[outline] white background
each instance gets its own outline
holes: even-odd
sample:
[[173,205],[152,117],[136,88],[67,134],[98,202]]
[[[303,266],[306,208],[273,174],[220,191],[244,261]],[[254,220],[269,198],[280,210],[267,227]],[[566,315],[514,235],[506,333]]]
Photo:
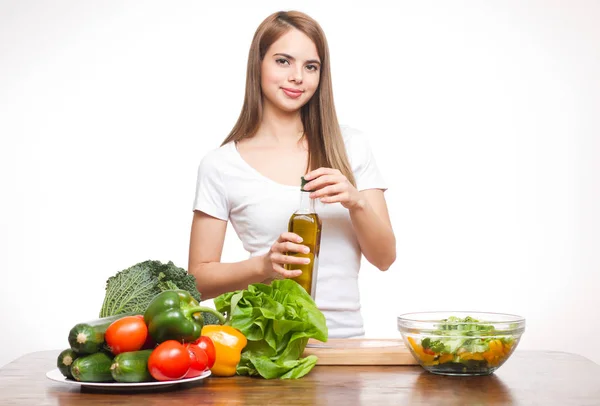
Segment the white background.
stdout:
[[[479,310],[516,313],[527,318],[527,330],[519,348],[575,352],[600,363],[596,342],[600,334],[600,193],[599,188],[600,118],[600,4],[593,1],[527,1],[401,2],[394,8],[369,1],[370,7],[321,5],[307,1],[229,2],[234,8],[207,7],[201,2],[141,2],[0,1],[0,367],[28,352],[67,348],[67,333],[75,323],[95,318],[100,310],[106,278],[146,258],[187,266],[189,234],[197,165],[205,152],[218,146],[233,126],[242,105],[248,48],[257,25],[269,14],[282,8],[303,10],[318,20],[328,36],[331,53],[335,99],[340,121],[369,133],[376,157],[390,187],[386,195],[397,239],[398,259],[385,274],[365,262],[361,271],[361,294],[368,337],[398,337],[395,317],[402,312],[433,310]],[[237,261],[247,257],[231,228],[227,235],[223,261]]]

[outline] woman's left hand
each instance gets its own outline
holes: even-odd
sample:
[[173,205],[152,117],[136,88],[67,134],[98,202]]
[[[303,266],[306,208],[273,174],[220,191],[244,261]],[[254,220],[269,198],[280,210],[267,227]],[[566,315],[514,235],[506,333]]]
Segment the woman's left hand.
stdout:
[[339,170],[330,168],[321,167],[307,173],[304,177],[308,182],[305,186],[305,190],[311,190],[310,198],[320,199],[322,203],[341,203],[343,207],[350,209],[361,206],[363,201],[361,194],[343,174]]

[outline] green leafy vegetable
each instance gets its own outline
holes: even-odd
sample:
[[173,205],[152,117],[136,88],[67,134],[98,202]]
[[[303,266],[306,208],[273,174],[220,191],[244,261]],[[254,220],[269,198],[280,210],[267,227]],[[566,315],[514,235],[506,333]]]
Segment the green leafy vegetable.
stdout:
[[[457,353],[459,349],[471,353],[484,352],[489,349],[489,342],[496,339],[497,332],[492,325],[481,324],[480,321],[468,316],[463,319],[452,316],[447,319],[442,320],[439,325],[438,330],[433,332],[433,335],[441,338],[434,340],[428,338],[424,338],[421,343],[424,349],[428,348],[437,353],[446,353],[453,354]],[[513,340],[502,338],[503,341],[510,342]],[[474,336],[478,336],[475,338],[470,338]]]
[[106,291],[99,317],[106,317],[126,313],[138,313],[143,314],[149,304],[155,296],[163,291],[173,289],[182,289],[188,291],[200,303],[201,297],[196,285],[196,279],[184,269],[176,266],[170,261],[165,264],[159,261],[147,260],[119,272],[107,280]]
[[241,360],[237,368],[237,374],[253,376],[259,375],[267,379],[277,378],[286,379],[295,379],[306,375],[316,364],[317,358],[313,356],[301,358],[309,338],[314,338],[323,342],[327,341],[328,332],[325,317],[305,290],[293,280],[274,280],[270,285],[258,283],[248,286],[248,289],[224,294],[214,299],[214,303],[217,310],[228,315],[226,323],[238,329],[246,336],[248,343],[242,353]]
[[430,349],[435,352],[443,352],[445,347],[444,344],[439,341],[430,342],[432,340],[428,337],[422,340],[421,344],[424,349]]

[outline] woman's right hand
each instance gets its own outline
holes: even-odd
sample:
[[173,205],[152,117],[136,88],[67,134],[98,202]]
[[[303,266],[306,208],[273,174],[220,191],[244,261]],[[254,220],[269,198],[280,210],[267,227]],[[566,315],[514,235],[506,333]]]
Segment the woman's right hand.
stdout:
[[301,244],[302,238],[297,234],[289,232],[284,232],[279,237],[277,241],[273,244],[268,253],[263,256],[265,274],[269,280],[271,278],[277,279],[288,278],[295,278],[303,273],[299,270],[287,270],[284,268],[285,264],[295,264],[304,265],[310,262],[309,258],[286,255],[289,253],[308,253],[310,249],[306,246]]

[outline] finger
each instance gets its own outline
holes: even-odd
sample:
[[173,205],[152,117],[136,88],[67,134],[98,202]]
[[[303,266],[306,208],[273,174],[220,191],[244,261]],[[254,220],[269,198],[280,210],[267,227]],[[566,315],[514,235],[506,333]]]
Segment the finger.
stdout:
[[324,175],[317,178],[312,181],[307,183],[304,187],[305,190],[317,190],[327,185],[342,183],[347,180],[345,176],[336,174],[327,174],[329,175]]
[[321,167],[311,171],[304,175],[305,180],[309,181],[310,180],[316,178],[325,174],[333,174],[338,173],[340,172],[336,169],[325,167]]
[[272,250],[274,252],[286,253],[289,252],[298,253],[302,253],[306,254],[310,252],[310,248],[304,245],[292,243],[293,242],[285,242],[281,243],[276,243]]
[[286,278],[294,278],[299,276],[303,273],[302,272],[301,270],[287,270],[277,264],[273,264],[273,270]]
[[310,258],[295,256],[287,255],[275,252],[270,256],[272,262],[278,264],[291,264],[304,265],[310,263]]
[[333,195],[323,196],[320,200],[323,203],[328,203],[328,204],[332,203],[336,203],[338,202],[343,203],[349,201],[349,194],[350,193],[344,192]]
[[290,232],[283,232],[279,237],[277,241],[278,243],[282,243],[288,241],[296,242],[299,243],[303,241],[302,237],[297,234]]
[[343,187],[344,186],[339,184],[336,184],[328,186],[311,193],[310,196],[312,198],[319,198],[327,196],[332,196],[340,194],[344,192]]

